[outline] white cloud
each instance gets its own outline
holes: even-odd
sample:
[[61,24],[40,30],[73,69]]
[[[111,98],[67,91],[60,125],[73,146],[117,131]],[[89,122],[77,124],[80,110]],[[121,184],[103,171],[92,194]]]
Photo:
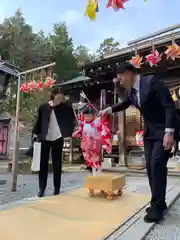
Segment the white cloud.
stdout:
[[76,10],[75,10],[71,9],[73,10],[68,10],[65,12],[61,14],[60,15],[60,21],[65,21],[68,26],[73,25],[80,21],[82,16],[82,14]]

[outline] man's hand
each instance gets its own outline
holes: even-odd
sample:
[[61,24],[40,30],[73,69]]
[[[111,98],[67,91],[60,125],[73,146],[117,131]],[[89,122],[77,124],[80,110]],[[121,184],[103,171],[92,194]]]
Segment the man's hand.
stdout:
[[110,107],[107,108],[101,111],[99,111],[99,116],[104,116],[106,114],[112,114],[112,108]]
[[170,133],[166,133],[163,139],[163,145],[165,150],[170,150],[173,146],[174,142],[174,138],[173,133],[169,134]]

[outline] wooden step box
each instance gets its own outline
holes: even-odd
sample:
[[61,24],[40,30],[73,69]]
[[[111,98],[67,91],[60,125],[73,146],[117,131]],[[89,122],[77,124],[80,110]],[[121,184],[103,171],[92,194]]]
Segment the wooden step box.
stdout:
[[121,196],[122,194],[123,189],[125,185],[125,175],[101,174],[103,175],[92,176],[88,176],[85,181],[84,187],[88,189],[89,190],[89,194],[92,198],[94,196],[95,192],[95,190],[99,190],[103,196],[104,196],[109,200],[113,200],[114,198],[114,196]]

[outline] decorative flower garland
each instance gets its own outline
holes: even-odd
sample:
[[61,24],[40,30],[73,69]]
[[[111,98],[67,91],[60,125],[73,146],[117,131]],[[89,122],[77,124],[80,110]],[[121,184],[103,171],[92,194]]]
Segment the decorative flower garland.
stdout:
[[178,45],[174,43],[173,45],[168,46],[166,51],[165,52],[167,59],[169,59],[169,58],[173,60],[174,62],[176,58],[180,58],[180,46],[178,46]]
[[29,82],[21,84],[20,89],[21,92],[26,93],[34,92],[40,90],[42,91],[44,87],[45,88],[51,88],[56,81],[57,80],[55,80],[50,77],[46,77],[45,81],[44,82],[42,81],[37,81],[33,80]]
[[152,50],[151,54],[148,55],[144,58],[146,58],[146,62],[148,62],[151,67],[153,66],[157,66],[157,64],[160,60],[161,61],[162,54],[161,54],[156,50]]
[[[170,59],[174,61],[180,58],[180,45],[179,47],[176,43],[172,43],[172,45],[167,46],[167,50],[163,53],[160,54],[157,50],[153,48],[150,54],[146,55],[145,58],[146,59],[145,62],[149,63],[149,64],[151,67],[156,66],[162,60],[162,56],[163,54],[166,55],[166,59]],[[143,61],[142,63],[143,57],[140,57],[140,55],[136,53],[129,61],[134,67],[139,68],[140,68],[143,63]]]
[[128,61],[135,67],[138,68],[140,68],[142,64],[142,59],[144,58],[139,56],[141,55],[137,54],[136,56],[132,57],[132,59]]

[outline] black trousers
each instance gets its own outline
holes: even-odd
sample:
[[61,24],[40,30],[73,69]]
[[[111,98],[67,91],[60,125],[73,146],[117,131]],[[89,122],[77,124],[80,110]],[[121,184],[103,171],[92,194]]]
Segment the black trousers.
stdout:
[[62,163],[62,156],[63,142],[63,138],[60,138],[54,141],[45,141],[41,143],[41,158],[39,176],[39,188],[43,191],[45,190],[47,182],[48,172],[48,168],[50,149],[51,151],[52,159],[53,171],[54,189],[58,191],[59,189],[60,191],[61,183]]
[[147,173],[152,196],[151,199],[151,204],[156,203],[164,203],[165,201],[166,192],[167,180],[167,164],[170,154],[171,151],[165,151],[163,146],[163,142],[162,141],[150,140],[146,140],[145,138],[144,143],[145,153],[146,163]]

